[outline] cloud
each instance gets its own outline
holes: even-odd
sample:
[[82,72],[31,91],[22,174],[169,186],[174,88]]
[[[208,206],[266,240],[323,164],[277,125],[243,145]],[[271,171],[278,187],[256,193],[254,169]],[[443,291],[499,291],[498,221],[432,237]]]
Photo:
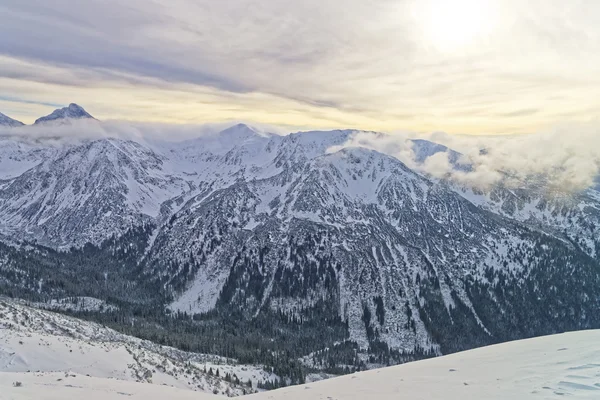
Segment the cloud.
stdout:
[[[494,185],[501,184],[513,188],[522,187],[532,179],[542,179],[549,190],[564,192],[577,191],[595,185],[600,173],[600,124],[596,123],[559,125],[550,130],[534,134],[499,136],[468,136],[450,135],[440,132],[424,136],[408,132],[390,134],[356,133],[346,144],[329,150],[335,151],[347,146],[367,147],[395,157],[411,168],[439,179],[449,179],[466,186],[481,189],[488,189]],[[414,150],[414,143],[410,140],[417,138],[426,139],[446,146],[461,153],[458,163],[471,165],[471,169],[458,168],[450,161],[448,152],[440,152],[419,163]]]
[[537,113],[541,110],[538,109],[533,108],[529,109],[525,109],[517,110],[505,113],[498,114],[502,117],[516,117],[532,115]]
[[[193,122],[204,122],[209,113],[219,120],[238,118],[278,124],[286,117],[294,125],[392,130],[402,128],[423,131],[445,130],[456,133],[497,133],[530,132],[565,118],[584,121],[599,110],[600,79],[596,72],[600,68],[599,3],[592,0],[565,2],[538,0],[527,2],[512,0],[489,0],[498,4],[495,32],[475,37],[470,45],[448,53],[438,53],[423,30],[425,14],[416,16],[410,12],[418,0],[344,0],[309,0],[298,2],[275,0],[216,1],[212,0],[105,0],[69,1],[4,0],[0,6],[0,91],[13,98],[40,103],[89,103],[92,99],[104,118]],[[9,107],[23,114],[17,116],[28,120],[38,108],[13,105]],[[235,110],[242,110],[241,115],[233,116]]]
[[[344,144],[330,148],[327,152],[334,152],[346,147],[364,147],[395,157],[416,171],[438,179],[449,179],[462,185],[479,189],[488,189],[494,185],[502,184],[510,188],[530,186],[530,179],[542,179],[548,190],[563,192],[582,190],[596,184],[600,173],[600,124],[592,122],[585,124],[558,125],[550,130],[528,135],[479,136],[455,135],[439,132],[424,135],[416,132],[406,131],[391,133],[384,133],[369,131],[358,131]],[[245,121],[216,122],[201,124],[173,124],[118,121],[75,120],[61,125],[33,125],[14,128],[0,128],[0,136],[18,137],[24,140],[43,140],[51,142],[71,142],[108,137],[114,137],[149,143],[184,140],[217,133],[236,123]],[[448,152],[438,152],[424,159],[417,154],[414,139],[423,139],[447,147]],[[250,124],[261,130],[279,134],[286,134],[297,129],[266,124]],[[458,155],[449,152],[456,151]]]
[[[16,127],[0,127],[0,137],[8,137],[28,141],[37,141],[41,140],[50,143],[69,142],[74,143],[84,140],[89,140],[105,138],[117,138],[125,140],[132,140],[145,143],[175,142],[213,135],[238,123],[245,123],[241,121],[198,124],[182,124],[148,123],[121,121],[101,121],[89,119],[79,119],[61,123],[54,123],[22,126]],[[253,129],[276,134],[286,134],[291,132],[285,128],[266,124],[252,124]]]

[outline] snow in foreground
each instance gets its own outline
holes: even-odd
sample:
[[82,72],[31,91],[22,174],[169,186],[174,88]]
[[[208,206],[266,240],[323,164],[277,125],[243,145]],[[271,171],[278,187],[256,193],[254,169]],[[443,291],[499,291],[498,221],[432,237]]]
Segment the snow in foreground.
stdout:
[[[227,398],[188,390],[176,389],[172,387],[118,380],[89,377],[82,375],[74,375],[66,379],[62,373],[0,373],[0,400],[7,400],[28,399],[35,400],[107,400],[118,399],[122,400],[129,399],[133,400],[140,399],[199,400],[224,399]],[[18,387],[12,386],[17,380],[22,386]]]
[[[384,369],[370,371],[314,383],[248,396],[249,400],[360,400],[365,399],[392,400],[401,399],[519,399],[551,399],[563,396],[580,399],[600,399],[600,331],[582,331],[508,343]],[[77,375],[66,378],[57,374],[12,373],[0,373],[0,398],[12,400],[31,399],[82,399],[91,400],[128,398],[133,399],[218,399],[216,396],[161,386],[87,377]],[[12,386],[15,381],[23,382],[21,387]]]
[[249,399],[265,399],[281,400],[320,399],[343,400],[372,399],[386,400],[399,399],[451,399],[551,399],[560,396],[581,399],[600,399],[600,330],[569,333],[502,344],[394,367],[369,371],[304,386],[284,389],[249,397]]
[[[54,382],[66,385],[76,385],[71,381],[78,376],[84,376],[132,381],[177,387],[182,389],[235,396],[255,391],[245,383],[250,380],[254,383],[274,378],[258,366],[238,364],[233,360],[211,355],[188,353],[125,335],[97,324],[48,311],[29,307],[16,301],[0,298],[0,372],[22,373],[27,372],[37,373],[36,378],[42,378],[44,374],[58,375]],[[240,379],[239,384],[224,380],[227,373]],[[220,371],[220,377],[206,373],[205,370]],[[0,400],[4,400],[5,389],[0,386]]]

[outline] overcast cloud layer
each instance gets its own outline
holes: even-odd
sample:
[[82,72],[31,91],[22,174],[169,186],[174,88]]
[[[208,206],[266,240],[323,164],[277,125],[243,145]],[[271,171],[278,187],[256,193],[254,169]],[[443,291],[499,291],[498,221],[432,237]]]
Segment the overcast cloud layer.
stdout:
[[28,123],[64,103],[77,102],[100,119],[127,119],[154,122],[194,123],[212,121],[242,120],[298,127],[349,127],[390,131],[398,129],[498,134],[518,132],[532,132],[562,121],[588,121],[600,112],[600,2],[593,0],[530,0],[456,0],[449,9],[447,0],[308,0],[304,1],[266,0],[215,1],[211,0],[51,0],[3,0],[0,5],[0,112]]

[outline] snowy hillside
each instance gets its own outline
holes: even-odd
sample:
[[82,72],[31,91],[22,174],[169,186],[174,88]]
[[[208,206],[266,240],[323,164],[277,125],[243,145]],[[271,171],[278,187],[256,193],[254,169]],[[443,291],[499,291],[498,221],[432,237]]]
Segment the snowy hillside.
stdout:
[[8,184],[8,180],[22,175],[23,173],[39,164],[46,158],[52,157],[58,150],[52,143],[47,142],[43,143],[35,140],[30,140],[9,136],[0,136],[0,188]]
[[87,242],[99,243],[113,234],[123,234],[128,227],[159,217],[161,206],[164,202],[190,189],[190,185],[181,178],[172,176],[164,164],[164,158],[136,142],[113,139],[100,139],[66,147],[55,157],[48,153],[34,155],[20,143],[12,153],[23,154],[18,160],[25,164],[21,168],[35,163],[37,158],[39,163],[7,183],[3,189],[0,204],[1,227],[17,236],[38,237],[40,241],[62,245],[83,244]]
[[[323,399],[350,400],[363,400],[367,399],[394,400],[401,398],[437,400],[470,399],[549,399],[563,396],[574,399],[597,399],[600,394],[600,331],[582,331],[519,341],[497,345],[404,365],[359,373],[326,381],[296,386],[265,393],[247,396],[248,400],[319,400]],[[91,400],[100,399],[121,399],[124,395],[136,399],[218,399],[210,395],[197,395],[187,391],[111,380],[90,378],[79,375],[65,377],[59,374],[21,373],[1,372],[0,379],[1,392],[7,399],[20,400],[39,398],[64,400],[86,398]],[[21,387],[13,387],[14,382],[21,382]]]
[[135,400],[160,400],[164,399],[181,400],[210,400],[223,399],[223,397],[160,385],[154,385],[111,379],[90,377],[83,375],[71,374],[67,377],[62,373],[10,373],[0,372],[0,387],[3,391],[0,395],[2,400],[31,400],[35,399],[54,400],[121,400],[125,398]]
[[299,386],[251,396],[247,399],[297,400],[316,399],[357,400],[368,399],[391,400],[401,398],[439,400],[446,399],[547,399],[562,396],[579,399],[597,399],[600,395],[600,331],[582,331],[513,342],[459,353],[430,360],[420,361],[399,366],[364,372],[307,385]]
[[[238,365],[234,361],[215,356],[187,353],[124,335],[96,324],[26,306],[3,298],[0,302],[0,372],[35,372],[41,374],[60,374],[60,381],[71,382],[76,375],[151,383],[198,391],[236,396],[255,391],[246,384],[273,378],[256,366]],[[232,383],[225,380],[227,374],[232,375]],[[85,299],[90,304],[92,299]],[[220,377],[216,376],[218,369]]]
[[21,122],[17,120],[13,119],[2,113],[0,113],[0,127],[17,127],[25,125]]

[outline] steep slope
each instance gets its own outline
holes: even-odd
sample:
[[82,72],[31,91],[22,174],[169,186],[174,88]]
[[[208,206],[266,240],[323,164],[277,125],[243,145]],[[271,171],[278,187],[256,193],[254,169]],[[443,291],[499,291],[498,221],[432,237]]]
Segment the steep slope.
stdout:
[[[488,188],[474,187],[451,181],[444,182],[449,188],[479,207],[495,214],[533,226],[561,239],[566,239],[590,256],[596,258],[600,247],[600,193],[596,186],[581,190],[575,190],[556,185],[552,172],[524,177],[508,171],[504,171],[500,182]],[[473,168],[460,153],[441,145],[424,140],[412,140],[416,163],[423,164],[430,157],[439,153],[447,153],[450,164],[457,170],[470,173]],[[560,169],[553,173],[561,173]]]
[[25,125],[21,122],[17,120],[11,118],[2,113],[0,113],[0,127],[17,127]]
[[58,151],[57,147],[52,143],[48,141],[41,141],[31,140],[22,137],[0,136],[0,190],[5,186],[10,179],[15,178],[44,161],[53,157]]
[[101,139],[83,142],[78,145],[65,147],[56,157],[49,158],[17,177],[4,183],[0,189],[0,209],[1,229],[17,237],[28,238],[38,238],[42,241],[56,245],[79,245],[89,242],[98,243],[115,234],[120,235],[132,226],[140,225],[159,216],[161,205],[167,200],[191,189],[190,185],[177,176],[173,176],[165,166],[164,158],[135,142],[112,139]]
[[[570,245],[482,210],[442,184],[436,184],[410,170],[397,160],[367,149],[344,149],[339,152],[315,158],[302,169],[284,167],[281,173],[269,178],[238,182],[230,187],[206,194],[187,203],[159,232],[149,257],[151,269],[176,290],[186,289],[171,307],[191,313],[214,309],[245,310],[249,316],[271,311],[298,314],[320,308],[326,318],[338,316],[348,324],[349,338],[364,348],[380,343],[405,352],[432,351],[436,353],[461,350],[464,344],[481,345],[528,333],[523,325],[527,318],[543,312],[541,303],[523,313],[492,291],[498,279],[504,280],[507,289],[516,296],[511,302],[526,301],[533,293],[520,285],[539,273],[548,274],[544,279],[576,268],[595,282],[599,279],[598,264]],[[537,333],[552,332],[565,322],[556,316],[530,331]],[[598,323],[593,319],[568,318],[580,327]],[[492,317],[497,312],[504,313],[510,309],[513,314],[507,319]],[[175,263],[166,268],[162,261],[175,254]],[[462,334],[463,344],[455,342],[450,335]],[[552,287],[539,284],[536,290],[543,293]],[[294,150],[295,154],[307,154],[310,148]],[[545,266],[552,260],[556,263],[554,272]],[[592,297],[595,289],[588,287],[585,291]],[[554,299],[557,305],[566,299]],[[589,303],[590,311],[597,305]]]
[[215,134],[202,136],[198,138],[177,143],[158,143],[154,150],[163,154],[169,159],[175,169],[198,182],[208,183],[217,188],[228,186],[237,180],[250,179],[258,174],[273,161],[276,145],[284,139],[280,136],[263,132],[243,124],[239,124]]
[[600,253],[600,192],[593,187],[579,192],[575,192],[553,187],[544,180],[536,179],[525,182],[520,185],[507,185],[501,184],[487,190],[479,190],[457,185],[452,185],[455,191],[481,208],[510,219],[519,221],[546,231],[550,234],[568,240],[591,257],[597,258]]
[[54,110],[52,113],[46,116],[38,118],[34,123],[35,125],[47,123],[61,123],[69,121],[67,120],[88,119],[95,119],[80,106],[76,104],[72,103],[66,107],[59,109]]

